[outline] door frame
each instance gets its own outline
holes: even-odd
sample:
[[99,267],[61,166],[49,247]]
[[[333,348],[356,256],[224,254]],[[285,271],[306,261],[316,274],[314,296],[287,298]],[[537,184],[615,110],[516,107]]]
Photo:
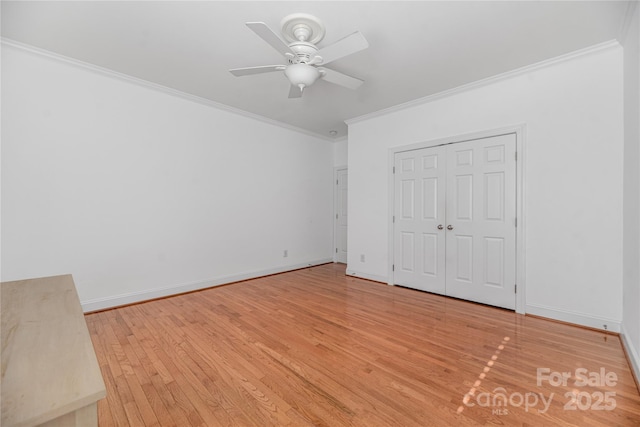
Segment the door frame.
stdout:
[[332,259],[334,263],[338,263],[337,254],[338,242],[337,238],[338,232],[338,225],[337,220],[339,200],[338,187],[339,172],[342,170],[348,170],[348,165],[338,166],[334,167],[333,176],[333,215],[332,219],[333,223],[333,250]]
[[395,189],[394,182],[395,177],[393,171],[396,153],[407,151],[481,139],[510,134],[516,134],[516,216],[517,220],[516,235],[516,282],[517,286],[515,312],[521,314],[525,314],[525,298],[526,294],[525,265],[526,258],[525,253],[525,230],[526,222],[524,213],[525,193],[525,153],[526,124],[517,125],[464,134],[392,147],[388,151],[388,280],[388,285],[395,285],[395,277],[393,269],[394,257],[394,193]]

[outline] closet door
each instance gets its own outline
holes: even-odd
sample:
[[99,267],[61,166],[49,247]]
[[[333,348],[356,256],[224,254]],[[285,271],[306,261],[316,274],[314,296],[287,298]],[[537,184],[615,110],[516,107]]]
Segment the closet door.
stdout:
[[445,294],[445,189],[446,147],[435,147],[397,153],[395,157],[394,200],[394,277],[397,284],[440,294]]
[[511,309],[515,308],[516,223],[516,182],[515,135],[511,134],[454,144],[447,146],[447,195],[446,204],[447,216],[446,249],[446,295]]
[[516,243],[516,146],[515,133],[470,141],[397,153],[394,160],[394,284],[511,309],[515,309]]

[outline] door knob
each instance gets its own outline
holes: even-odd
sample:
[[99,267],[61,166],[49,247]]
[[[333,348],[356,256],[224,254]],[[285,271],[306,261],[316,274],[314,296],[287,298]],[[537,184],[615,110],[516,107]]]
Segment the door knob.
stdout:
[[448,225],[447,228],[449,230],[453,230],[453,226],[452,225]]
[[442,230],[444,228],[442,224],[439,224],[437,227],[438,230]]

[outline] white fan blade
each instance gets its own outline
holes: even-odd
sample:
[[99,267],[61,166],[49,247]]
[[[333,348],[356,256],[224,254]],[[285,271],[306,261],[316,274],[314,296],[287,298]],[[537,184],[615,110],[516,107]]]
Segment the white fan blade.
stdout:
[[291,85],[288,98],[301,98],[302,96],[302,90],[298,87],[294,85]]
[[275,33],[263,22],[249,22],[245,24],[260,37],[275,49],[283,55],[292,54],[296,55],[283,40]]
[[266,66],[248,67],[243,68],[231,69],[229,70],[233,75],[238,76],[242,76],[258,74],[284,70],[287,66],[279,65],[270,65]]
[[323,79],[331,83],[335,84],[354,90],[358,89],[364,82],[364,81],[330,69],[326,68],[319,68]]
[[322,64],[327,64],[341,58],[362,50],[369,46],[367,41],[360,32],[356,31],[356,32],[328,46],[321,49],[316,54],[322,58]]

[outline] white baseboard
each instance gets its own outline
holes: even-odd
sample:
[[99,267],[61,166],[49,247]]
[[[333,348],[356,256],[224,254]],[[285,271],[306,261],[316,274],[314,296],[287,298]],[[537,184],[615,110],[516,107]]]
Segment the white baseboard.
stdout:
[[[533,304],[526,304],[526,313],[574,324],[617,333],[621,333],[621,322],[613,319],[589,315],[581,313],[567,311],[545,306]],[[387,284],[389,279],[383,276],[379,276],[361,272],[347,268],[346,274],[350,276],[359,277],[370,280]]]
[[347,268],[346,273],[346,275],[363,278],[366,279],[387,284],[388,278],[384,276],[373,275],[368,273],[365,273],[353,270]]
[[332,258],[327,258],[318,260],[261,270],[214,278],[208,280],[174,285],[153,289],[82,301],[81,305],[84,312],[91,312],[154,299],[208,288],[231,283],[260,277],[299,269],[332,262]]
[[526,304],[525,313],[540,316],[575,324],[608,331],[619,333],[621,329],[621,322],[611,319],[589,315],[581,313],[567,311],[545,306],[533,304]]
[[624,325],[622,323],[621,334],[621,341],[629,359],[631,368],[635,375],[636,380],[640,382],[640,356],[638,352],[640,349],[636,349],[631,341],[628,337],[628,334]]

